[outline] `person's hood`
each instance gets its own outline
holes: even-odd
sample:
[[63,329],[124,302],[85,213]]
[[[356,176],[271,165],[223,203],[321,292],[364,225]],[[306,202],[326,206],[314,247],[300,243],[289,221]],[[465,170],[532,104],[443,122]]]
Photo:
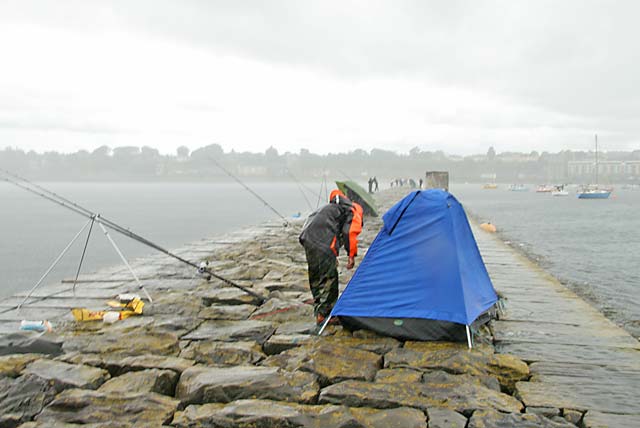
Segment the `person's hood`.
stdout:
[[344,198],[348,200],[346,196],[342,191],[338,189],[335,189],[331,191],[329,198],[329,202],[332,203],[340,203],[340,199]]

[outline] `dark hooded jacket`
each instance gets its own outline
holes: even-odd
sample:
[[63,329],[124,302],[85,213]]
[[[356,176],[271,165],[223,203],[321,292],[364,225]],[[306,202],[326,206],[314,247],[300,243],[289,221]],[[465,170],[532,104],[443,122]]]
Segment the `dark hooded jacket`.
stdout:
[[360,205],[351,201],[345,195],[336,195],[329,203],[311,214],[306,221],[299,239],[300,243],[306,248],[310,248],[338,256],[340,246],[344,247],[350,257],[355,257],[357,253],[357,237],[362,230],[363,222],[363,211]]

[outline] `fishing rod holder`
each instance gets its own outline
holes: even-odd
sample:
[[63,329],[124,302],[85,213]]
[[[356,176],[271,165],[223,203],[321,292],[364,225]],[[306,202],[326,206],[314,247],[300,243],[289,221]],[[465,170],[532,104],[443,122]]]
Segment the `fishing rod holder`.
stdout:
[[139,287],[144,293],[151,304],[153,301],[150,295],[140,281],[118,246],[103,225],[99,214],[90,215],[89,221],[82,226],[82,227],[56,258],[28,293],[21,303],[16,307],[16,311],[19,313],[21,309],[39,287],[49,274],[58,264],[85,229],[89,226],[91,227],[87,236],[81,260],[74,280],[72,289],[75,297],[75,290],[78,278],[89,240],[93,224],[97,223],[116,252],[127,267]]

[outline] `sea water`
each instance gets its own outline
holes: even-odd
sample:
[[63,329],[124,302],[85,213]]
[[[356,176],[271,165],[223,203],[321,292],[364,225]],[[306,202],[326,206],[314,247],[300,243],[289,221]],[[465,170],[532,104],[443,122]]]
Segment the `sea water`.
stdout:
[[506,184],[494,190],[486,190],[477,184],[452,184],[450,191],[461,201],[468,213],[482,221],[489,221],[496,225],[498,231],[512,246],[525,253],[558,278],[567,286],[592,303],[608,317],[639,338],[640,330],[640,191],[616,189],[610,198],[605,200],[578,199],[574,189],[569,189],[569,196],[561,197],[553,196],[549,193],[535,193],[535,186],[529,186],[532,190],[525,192],[508,191]]

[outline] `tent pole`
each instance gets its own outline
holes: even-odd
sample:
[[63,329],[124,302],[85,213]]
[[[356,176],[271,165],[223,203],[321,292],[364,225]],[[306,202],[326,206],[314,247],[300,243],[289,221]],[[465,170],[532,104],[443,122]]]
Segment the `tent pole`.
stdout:
[[466,325],[466,331],[468,347],[470,349],[472,349],[472,343],[470,330],[469,325]]
[[324,330],[328,324],[331,318],[331,316],[328,316],[318,333],[318,336],[321,336]]

